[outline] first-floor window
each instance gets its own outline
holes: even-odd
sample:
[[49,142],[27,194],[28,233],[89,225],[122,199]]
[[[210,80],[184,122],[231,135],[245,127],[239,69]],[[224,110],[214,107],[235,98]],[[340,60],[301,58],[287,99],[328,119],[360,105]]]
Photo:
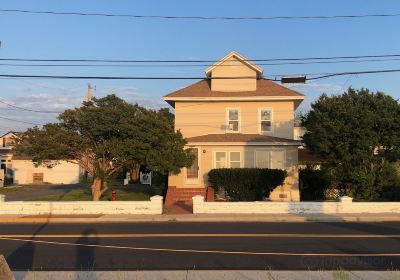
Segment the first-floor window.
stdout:
[[241,156],[240,152],[235,152],[231,151],[233,152],[229,152],[229,167],[232,168],[240,168],[241,162]]
[[255,164],[257,168],[262,168],[281,169],[285,169],[285,152],[281,150],[257,150],[255,153]]
[[215,155],[215,168],[226,168],[228,167],[227,162],[227,153],[225,152],[216,152]]
[[241,152],[237,151],[218,151],[220,152],[215,152],[215,165],[214,163],[215,168],[240,168],[241,166]]
[[259,168],[269,168],[270,158],[270,153],[269,151],[259,150],[261,151],[256,151],[255,158],[256,156],[256,167]]

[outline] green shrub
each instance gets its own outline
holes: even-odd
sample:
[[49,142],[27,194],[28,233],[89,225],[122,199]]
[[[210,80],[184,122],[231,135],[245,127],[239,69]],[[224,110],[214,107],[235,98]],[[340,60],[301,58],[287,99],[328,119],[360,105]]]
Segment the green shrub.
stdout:
[[378,177],[379,182],[382,186],[382,190],[380,198],[380,200],[389,201],[400,201],[400,162],[396,162],[398,163],[394,163],[386,164],[385,168],[382,171],[381,176]]
[[326,192],[331,185],[331,180],[329,175],[325,172],[321,170],[317,170],[311,167],[307,166],[306,168],[299,171],[299,185],[301,201],[302,200],[310,201],[315,200],[324,200]]
[[211,185],[218,191],[222,190],[225,191],[229,199],[233,201],[254,201],[261,200],[264,198],[269,197],[270,192],[276,187],[283,184],[287,172],[283,170],[273,169],[243,168],[224,168],[222,169],[212,169],[208,174]]

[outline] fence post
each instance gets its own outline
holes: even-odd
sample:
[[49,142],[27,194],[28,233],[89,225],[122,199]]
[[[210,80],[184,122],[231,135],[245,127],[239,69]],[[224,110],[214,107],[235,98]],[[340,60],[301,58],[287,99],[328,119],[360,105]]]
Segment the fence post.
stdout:
[[193,205],[193,214],[197,214],[202,212],[202,206],[204,202],[204,196],[199,195],[195,195],[197,196],[192,197]]
[[5,202],[5,197],[7,196],[0,194],[0,203]]
[[353,212],[352,209],[353,198],[348,196],[344,196],[340,198],[341,206],[341,212],[344,213],[349,213]]
[[158,195],[157,195],[150,197],[151,204],[154,204],[157,208],[157,214],[162,214],[163,208],[163,197]]

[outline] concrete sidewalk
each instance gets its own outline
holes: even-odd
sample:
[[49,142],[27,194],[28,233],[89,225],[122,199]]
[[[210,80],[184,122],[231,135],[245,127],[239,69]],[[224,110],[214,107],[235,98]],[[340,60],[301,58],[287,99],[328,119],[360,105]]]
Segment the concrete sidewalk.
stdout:
[[400,214],[386,213],[388,214],[353,214],[333,215],[311,214],[305,215],[283,214],[194,214],[190,215],[184,214],[180,214],[170,215],[166,214],[162,215],[57,215],[53,216],[39,215],[30,216],[24,215],[0,215],[0,223],[89,223],[112,223],[157,222],[400,222]]

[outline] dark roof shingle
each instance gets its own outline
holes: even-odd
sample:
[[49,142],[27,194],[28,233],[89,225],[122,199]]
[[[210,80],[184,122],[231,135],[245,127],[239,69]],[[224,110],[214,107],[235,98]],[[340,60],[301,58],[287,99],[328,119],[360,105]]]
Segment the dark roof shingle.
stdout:
[[210,80],[203,80],[188,86],[182,89],[173,92],[165,96],[165,98],[182,97],[202,97],[206,98],[217,97],[293,97],[295,98],[304,97],[304,95],[283,86],[277,84],[269,80],[257,80],[257,89],[254,91],[226,92],[218,91],[211,91]]
[[300,145],[300,142],[292,139],[289,139],[264,135],[256,134],[252,134],[230,133],[224,134],[210,134],[198,136],[191,137],[186,139],[189,143],[192,142],[230,142],[263,143],[263,142],[268,143],[289,143],[295,145]]

